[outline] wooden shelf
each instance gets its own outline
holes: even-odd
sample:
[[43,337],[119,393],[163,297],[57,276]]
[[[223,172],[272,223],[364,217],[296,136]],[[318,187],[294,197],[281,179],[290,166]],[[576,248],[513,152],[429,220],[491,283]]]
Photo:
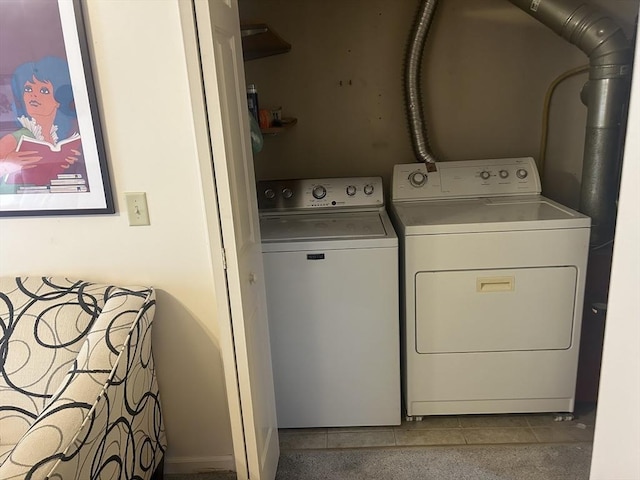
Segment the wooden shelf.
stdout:
[[265,128],[261,128],[261,132],[265,135],[277,135],[282,133],[294,126],[297,122],[297,119],[293,118],[282,118],[282,126],[277,126]]
[[266,24],[262,23],[241,24],[242,45],[243,49],[244,60],[248,61],[274,55],[286,53],[291,50],[291,45],[283,39]]

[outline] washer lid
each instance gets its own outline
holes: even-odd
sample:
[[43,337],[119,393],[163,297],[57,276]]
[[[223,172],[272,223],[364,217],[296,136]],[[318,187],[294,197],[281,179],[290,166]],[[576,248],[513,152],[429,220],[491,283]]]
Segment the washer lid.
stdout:
[[333,213],[323,214],[300,214],[273,216],[265,216],[260,219],[261,234],[263,242],[314,240],[373,238],[385,238],[388,233],[384,227],[379,212]]
[[572,228],[589,228],[590,218],[580,213],[544,197],[537,196],[480,198],[464,200],[445,200],[410,202],[395,202],[392,207],[395,214],[405,235],[457,233]]

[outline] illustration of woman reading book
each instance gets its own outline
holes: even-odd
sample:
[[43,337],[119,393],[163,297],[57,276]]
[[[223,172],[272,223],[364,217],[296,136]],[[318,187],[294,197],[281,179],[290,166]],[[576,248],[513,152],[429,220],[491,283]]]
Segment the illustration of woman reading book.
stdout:
[[15,105],[18,129],[0,139],[0,193],[21,193],[79,191],[87,191],[86,172],[82,155],[82,147],[80,135],[75,132],[76,118],[73,95],[67,62],[61,58],[48,56],[37,62],[27,62],[16,68],[12,77],[11,84]]

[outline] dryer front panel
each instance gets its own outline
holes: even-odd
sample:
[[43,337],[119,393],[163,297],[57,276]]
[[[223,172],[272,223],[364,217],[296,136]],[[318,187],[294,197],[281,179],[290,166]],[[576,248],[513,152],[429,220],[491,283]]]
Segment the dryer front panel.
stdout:
[[420,354],[434,354],[550,350],[563,350],[571,348],[572,340],[577,279],[577,269],[571,265],[554,267],[418,272],[415,279],[416,319],[416,352]]

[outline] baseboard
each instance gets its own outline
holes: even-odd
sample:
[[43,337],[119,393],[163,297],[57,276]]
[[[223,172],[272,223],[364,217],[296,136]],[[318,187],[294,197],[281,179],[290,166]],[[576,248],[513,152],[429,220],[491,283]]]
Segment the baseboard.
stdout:
[[233,455],[225,455],[223,456],[195,457],[167,457],[165,461],[164,474],[188,474],[208,472],[233,471],[236,469]]

